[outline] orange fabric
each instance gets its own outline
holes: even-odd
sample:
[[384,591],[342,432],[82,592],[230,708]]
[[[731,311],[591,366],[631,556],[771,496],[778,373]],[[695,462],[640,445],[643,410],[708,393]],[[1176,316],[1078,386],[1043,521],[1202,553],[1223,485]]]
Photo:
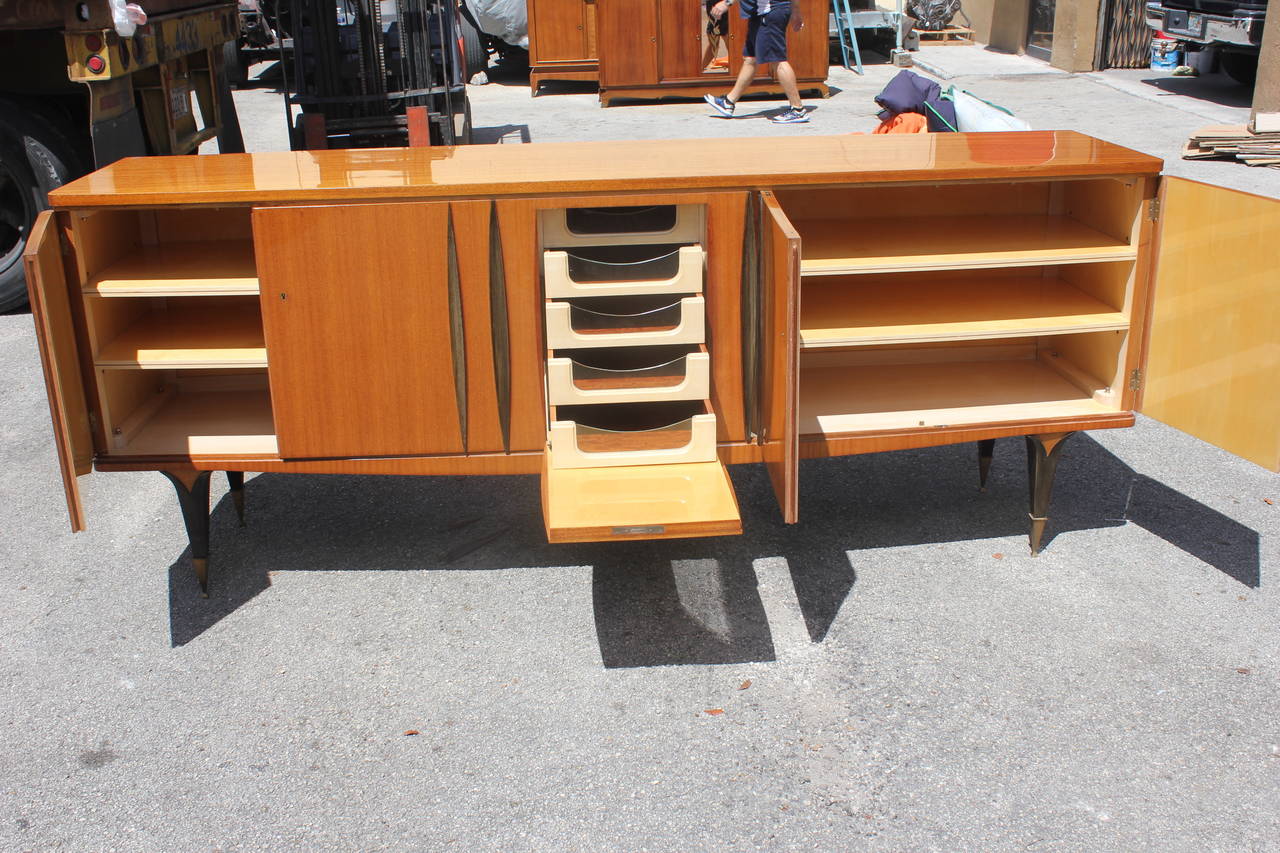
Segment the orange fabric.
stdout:
[[885,120],[871,133],[876,134],[909,133],[928,133],[927,118],[919,113],[905,112]]

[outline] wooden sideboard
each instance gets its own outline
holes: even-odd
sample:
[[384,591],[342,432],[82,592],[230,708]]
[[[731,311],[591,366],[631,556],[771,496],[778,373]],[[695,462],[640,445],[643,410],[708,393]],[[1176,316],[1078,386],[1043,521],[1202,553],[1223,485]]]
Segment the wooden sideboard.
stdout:
[[[600,101],[607,106],[619,98],[653,99],[668,96],[699,97],[707,92],[723,94],[730,89],[741,66],[746,24],[735,7],[728,10],[728,31],[718,43],[708,35],[705,4],[696,0],[529,0],[530,92],[535,96],[545,80],[598,81]],[[808,24],[802,31],[788,30],[788,54],[802,91],[827,95],[828,49],[826,0],[793,0]],[[770,66],[766,66],[748,92],[782,92]]]
[[544,80],[599,81],[596,15],[596,0],[529,0],[527,7],[529,37],[530,91],[535,97]]
[[540,475],[548,539],[563,542],[737,534],[742,527],[726,464],[764,463],[786,522],[799,521],[800,459],[974,441],[981,467],[997,437],[1027,437],[1032,549],[1038,550],[1062,440],[1079,430],[1129,426],[1141,410],[1265,466],[1280,470],[1280,299],[1273,284],[1280,254],[1280,202],[1160,175],[1160,160],[1068,131],[997,134],[740,139],[311,152],[127,159],[53,191],[26,252],[30,289],[73,530],[85,526],[76,478],[91,471],[160,470],[175,483],[201,584],[207,584],[209,472],[224,470],[242,507],[243,472]]

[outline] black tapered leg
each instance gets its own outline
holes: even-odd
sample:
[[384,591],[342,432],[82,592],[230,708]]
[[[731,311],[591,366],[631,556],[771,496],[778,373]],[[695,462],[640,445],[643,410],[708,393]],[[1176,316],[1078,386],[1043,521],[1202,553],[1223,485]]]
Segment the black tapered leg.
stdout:
[[208,598],[209,507],[210,472],[189,470],[171,471],[166,470],[161,472],[174,484],[189,539],[193,565],[203,596]]
[[232,498],[234,507],[238,516],[240,526],[245,528],[245,513],[244,472],[238,471],[226,471],[230,494]]
[[1039,553],[1046,523],[1055,473],[1061,450],[1066,440],[1075,433],[1067,433],[1026,436],[1030,501],[1030,546],[1033,557]]
[[978,462],[979,468],[980,490],[985,491],[989,473],[992,463],[995,444],[995,439],[986,439],[977,441],[978,447]]

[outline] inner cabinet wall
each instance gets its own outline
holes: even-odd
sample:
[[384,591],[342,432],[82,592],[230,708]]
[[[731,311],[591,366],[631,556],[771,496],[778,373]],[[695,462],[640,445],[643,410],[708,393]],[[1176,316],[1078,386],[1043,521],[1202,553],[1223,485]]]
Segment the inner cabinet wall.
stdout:
[[247,207],[199,210],[161,209],[70,214],[70,228],[75,284],[82,298],[75,300],[88,346],[82,357],[96,404],[96,443],[104,453],[121,456],[228,452],[271,453],[275,448],[251,225]]
[[1134,406],[1129,377],[1137,365],[1145,299],[1144,246],[1150,188],[1143,179],[1091,179],[778,191],[778,203],[801,238],[799,349],[799,428],[802,455],[819,456],[878,449],[873,434],[929,428],[1031,423],[1053,418],[1102,419],[1121,417]]

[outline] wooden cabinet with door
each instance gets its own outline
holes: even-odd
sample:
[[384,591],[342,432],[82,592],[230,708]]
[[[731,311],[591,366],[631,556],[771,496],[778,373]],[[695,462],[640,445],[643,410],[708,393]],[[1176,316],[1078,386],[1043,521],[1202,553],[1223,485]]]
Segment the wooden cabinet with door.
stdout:
[[596,19],[596,0],[529,0],[527,7],[529,34],[530,84],[531,94],[536,96],[542,82],[547,80],[598,81],[598,65]]
[[800,459],[975,442],[981,467],[999,437],[1026,437],[1031,484],[1031,545],[1039,548],[1060,448],[1074,431],[1130,426],[1141,410],[1273,470],[1280,469],[1280,398],[1273,392],[1280,363],[1280,301],[1275,291],[1280,202],[1159,175],[1161,161],[1071,132],[996,134],[606,143],[126,160],[57,190],[33,233],[26,264],[72,528],[85,526],[76,479],[94,470],[159,470],[175,483],[202,583],[208,562],[208,474],[224,470],[240,499],[246,471],[369,474],[523,474],[541,476],[543,519],[551,542],[727,535],[742,529],[727,465],[758,462],[767,468],[785,522],[802,522]]
[[[597,0],[599,29],[600,75],[600,99],[605,105],[622,98],[696,97],[706,93],[725,94],[732,86],[741,65],[746,26],[736,7],[728,10],[728,33],[718,44],[708,35],[705,4],[696,0]],[[801,30],[788,29],[788,59],[795,71],[801,91],[827,96],[827,4],[821,0],[794,0],[794,5],[806,24]],[[748,92],[782,92],[771,66],[764,66]]]

